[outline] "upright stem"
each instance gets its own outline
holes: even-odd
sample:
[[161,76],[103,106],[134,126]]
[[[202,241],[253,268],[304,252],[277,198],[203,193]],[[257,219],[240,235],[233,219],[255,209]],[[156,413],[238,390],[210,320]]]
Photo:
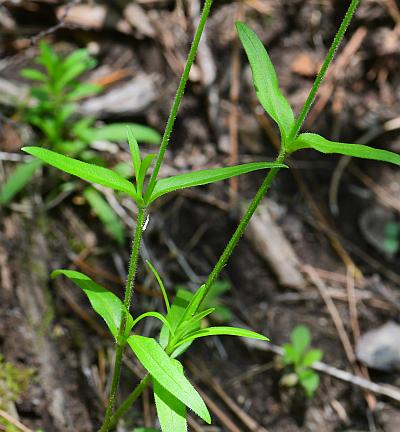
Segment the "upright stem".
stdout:
[[123,353],[127,342],[125,336],[127,319],[130,307],[135,280],[136,272],[141,240],[146,216],[146,209],[139,207],[138,211],[137,220],[131,254],[127,279],[125,289],[125,293],[123,307],[121,313],[121,321],[119,331],[117,338],[117,347],[115,357],[110,394],[103,424],[99,432],[107,432],[110,427],[110,423],[113,412],[120,376],[121,372]]
[[161,165],[166,151],[176,118],[189,76],[190,71],[196,56],[200,40],[212,5],[213,0],[206,0],[203,8],[199,22],[187,60],[178,88],[171,110],[166,126],[162,139],[162,140],[155,164],[146,191],[146,197],[150,196],[154,188]]
[[[204,298],[226,264],[232,253],[247,227],[250,220],[270,187],[272,182],[281,168],[272,168],[269,172],[250,204],[246,212],[242,218],[236,230],[232,236],[229,242],[209,276],[205,284],[205,292],[203,298]],[[282,148],[275,162],[282,163],[285,161],[286,155],[285,151]]]
[[314,82],[313,86],[305,103],[288,138],[288,143],[294,140],[299,132],[308,114],[315,99],[320,86],[325,76],[330,65],[339,46],[358,6],[361,0],[352,0],[352,1],[334,39],[323,64]]

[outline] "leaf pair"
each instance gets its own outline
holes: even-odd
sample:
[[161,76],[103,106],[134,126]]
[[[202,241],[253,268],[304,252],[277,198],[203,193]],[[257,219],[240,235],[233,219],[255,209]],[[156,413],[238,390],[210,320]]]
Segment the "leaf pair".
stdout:
[[259,38],[246,24],[238,22],[236,26],[240,39],[245,50],[252,70],[253,82],[258,99],[265,110],[279,126],[282,138],[282,144],[289,154],[301,149],[311,148],[322,153],[333,153],[373,160],[388,162],[396,165],[400,165],[400,155],[384,150],[377,149],[367,146],[356,144],[348,144],[330,141],[317,134],[305,133],[297,137],[293,136],[294,132],[295,122],[293,111],[289,103],[280,89],[276,72],[268,54]]
[[[117,173],[109,169],[77,160],[43,148],[31,146],[21,149],[31,155],[56,168],[89,182],[102,185],[118,191],[124,192],[130,196],[140,205],[144,204],[148,205],[156,199],[170,192],[185,188],[201,185],[204,185],[254,171],[276,167],[285,167],[285,165],[276,163],[264,162],[255,162],[231,167],[217,168],[208,170],[196,171],[190,173],[178,175],[164,179],[158,181],[153,191],[151,196],[144,200],[140,192],[142,191],[138,189],[130,182]],[[140,160],[136,141],[131,141],[133,163],[136,168],[135,173],[137,185],[142,181],[149,165],[152,161],[148,159]]]

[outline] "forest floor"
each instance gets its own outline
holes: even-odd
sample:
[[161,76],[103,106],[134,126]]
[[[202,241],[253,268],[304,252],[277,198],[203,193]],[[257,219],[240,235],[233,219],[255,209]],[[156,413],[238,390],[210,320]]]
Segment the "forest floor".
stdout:
[[[238,338],[212,338],[195,344],[183,358],[189,376],[205,397],[213,416],[213,427],[205,427],[190,413],[189,430],[242,432],[373,431],[398,432],[400,428],[400,396],[399,358],[391,370],[379,371],[357,362],[356,347],[361,335],[390,321],[398,320],[400,305],[400,274],[399,233],[388,239],[387,225],[400,227],[400,171],[391,165],[314,154],[306,150],[289,161],[290,169],[280,173],[256,218],[221,275],[230,288],[219,300],[230,312],[230,321],[266,334],[273,344],[266,347]],[[129,238],[121,249],[108,235],[79,193],[54,195],[59,179],[46,168],[13,203],[0,209],[0,354],[16,367],[33,370],[26,389],[7,411],[30,430],[90,432],[99,426],[104,410],[114,347],[101,321],[93,314],[82,292],[64,280],[50,281],[49,274],[55,268],[72,268],[82,271],[121,295],[129,253]],[[216,1],[177,121],[161,175],[252,160],[274,160],[277,130],[260,110],[251,84],[250,71],[233,26],[237,19],[247,22],[261,37],[275,65],[283,91],[298,113],[349,2],[304,0]],[[131,82],[143,82],[142,92],[132,94],[128,108],[96,106],[99,121],[132,121],[163,130],[200,11],[200,0],[142,0],[135,2],[71,2],[65,14],[56,0],[0,2],[0,81],[20,87],[30,84],[18,75],[22,67],[33,66],[40,38],[50,41],[58,52],[69,52],[78,47],[87,47],[98,60],[98,67],[84,78],[106,84],[106,93],[114,92]],[[356,142],[400,152],[400,9],[394,0],[363,0],[304,128],[343,142]],[[162,300],[142,261],[149,257],[162,274],[171,298],[179,285],[195,290],[204,280],[236,227],[242,210],[262,182],[262,172],[232,182],[176,193],[153,206],[144,239],[134,301],[135,313],[162,308]],[[300,389],[284,389],[280,385],[283,369],[275,348],[287,343],[293,327],[304,323],[312,332],[312,346],[324,352],[320,386],[313,399],[307,399]],[[15,154],[26,144],[18,119],[18,108],[0,95],[0,182],[4,181],[16,163],[5,160],[4,153]],[[157,426],[150,392],[146,392],[118,430],[131,431],[133,426]],[[123,395],[128,393],[144,372],[128,355],[121,383]],[[126,158],[127,145],[98,149],[111,164]],[[128,233],[132,231],[131,206],[119,202]],[[150,320],[141,327],[142,334],[155,336],[158,326]],[[332,375],[330,366],[348,372],[346,382]],[[392,397],[383,394],[388,387],[394,391]]]

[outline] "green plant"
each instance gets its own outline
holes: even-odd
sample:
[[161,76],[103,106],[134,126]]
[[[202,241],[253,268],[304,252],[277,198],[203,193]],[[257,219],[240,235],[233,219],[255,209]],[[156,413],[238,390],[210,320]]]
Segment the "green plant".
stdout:
[[[105,165],[105,161],[90,149],[90,144],[95,141],[107,140],[112,141],[126,141],[127,126],[132,129],[138,141],[159,144],[161,138],[159,134],[151,128],[137,124],[129,123],[116,123],[98,127],[94,126],[95,119],[77,114],[77,104],[81,99],[102,92],[102,87],[97,84],[78,81],[82,74],[93,68],[96,62],[85,49],[76,50],[64,58],[58,55],[48,43],[42,41],[36,61],[42,68],[41,72],[37,69],[23,69],[20,75],[38,83],[30,89],[29,103],[21,107],[21,120],[35,127],[40,133],[39,145],[58,152],[90,162]],[[122,245],[125,235],[124,226],[100,191],[92,188],[88,188],[83,191],[83,196],[109,232]],[[13,173],[0,191],[0,204],[6,204],[12,200],[17,193],[23,189],[42,164],[38,159],[32,161],[19,164]],[[124,176],[130,177],[133,172],[129,164],[119,164],[118,169],[120,173],[124,169]],[[71,182],[70,189],[74,189],[78,186]]]
[[288,387],[292,387],[300,385],[304,390],[308,398],[312,398],[316,389],[318,388],[320,380],[318,374],[310,368],[316,362],[321,360],[323,355],[322,351],[318,349],[310,349],[311,339],[311,333],[307,327],[301,325],[294,328],[290,336],[291,342],[283,346],[284,350],[283,361],[288,370],[283,376],[281,380],[281,385]]
[[[281,133],[281,148],[275,163],[257,163],[188,173],[160,180],[158,174],[184,91],[188,77],[213,0],[206,0],[194,39],[165,130],[162,141],[150,179],[146,186],[143,180],[152,163],[142,159],[133,133],[129,137],[136,183],[128,181],[115,172],[61,155],[48,150],[31,147],[25,149],[28,153],[57,168],[86,180],[126,193],[137,203],[138,213],[126,286],[124,301],[79,272],[68,270],[57,270],[53,275],[64,274],[85,291],[95,311],[103,317],[116,341],[116,352],[109,400],[101,432],[110,430],[135,401],[147,385],[152,382],[156,405],[161,427],[164,432],[186,432],[186,406],[191,409],[208,423],[210,416],[202,399],[184,375],[182,365],[176,358],[185,351],[195,339],[215,335],[226,334],[268,340],[265,336],[243,329],[224,327],[199,328],[201,320],[213,312],[213,308],[201,310],[203,303],[241,237],[255,211],[289,154],[304,148],[312,148],[324,153],[337,153],[400,164],[400,156],[390,152],[359,145],[331,142],[315,134],[299,134],[300,130],[328,68],[358,5],[359,1],[353,0],[328,53],[327,57],[297,121],[289,104],[280,90],[276,73],[265,49],[253,31],[243,23],[237,23],[238,32],[252,67],[254,83],[259,100],[266,111],[277,123]],[[183,188],[207,184],[259,169],[270,170],[232,237],[205,283],[192,296],[180,290],[171,305],[163,283],[155,268],[151,266],[164,297],[166,314],[151,310],[133,319],[130,310],[140,244],[150,204],[163,195]],[[128,344],[148,373],[121,405],[114,411],[124,349]],[[147,317],[157,318],[163,326],[158,340],[130,333],[138,322]]]

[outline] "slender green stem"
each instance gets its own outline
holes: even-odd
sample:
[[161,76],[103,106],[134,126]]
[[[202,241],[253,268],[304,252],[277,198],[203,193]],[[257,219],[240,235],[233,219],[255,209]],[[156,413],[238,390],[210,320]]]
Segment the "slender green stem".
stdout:
[[[206,288],[203,298],[206,296],[210,288],[216,280],[223,268],[226,264],[237,244],[244,233],[250,220],[270,187],[272,182],[281,168],[272,168],[269,172],[250,204],[246,212],[242,218],[236,230],[232,236],[229,242],[209,276],[205,284]],[[286,154],[283,148],[282,148],[275,162],[281,163],[285,162]]]
[[135,280],[137,265],[142,235],[147,212],[146,213],[146,208],[139,208],[138,211],[137,220],[131,254],[127,279],[125,289],[125,293],[122,311],[121,312],[121,322],[117,339],[117,343],[111,387],[108,404],[106,410],[104,421],[102,426],[99,432],[107,432],[110,427],[110,423],[113,412],[121,372],[123,353],[127,342],[125,336],[127,319],[130,307]]
[[308,114],[315,99],[320,86],[324,78],[338,48],[357,8],[361,0],[352,0],[352,1],[334,39],[323,64],[314,82],[313,86],[305,103],[288,138],[287,142],[290,144],[297,136]]
[[117,423],[119,419],[123,416],[142,393],[147,386],[151,378],[149,374],[147,374],[129,395],[120,406],[112,417],[110,423],[110,428],[113,428]]
[[146,191],[145,198],[146,199],[150,196],[155,186],[160,168],[166,151],[176,118],[189,76],[190,71],[196,56],[200,40],[209,14],[213,1],[214,0],[206,0],[203,8],[199,22],[187,60],[178,88],[171,110],[166,126],[162,140],[153,171],[152,172]]

